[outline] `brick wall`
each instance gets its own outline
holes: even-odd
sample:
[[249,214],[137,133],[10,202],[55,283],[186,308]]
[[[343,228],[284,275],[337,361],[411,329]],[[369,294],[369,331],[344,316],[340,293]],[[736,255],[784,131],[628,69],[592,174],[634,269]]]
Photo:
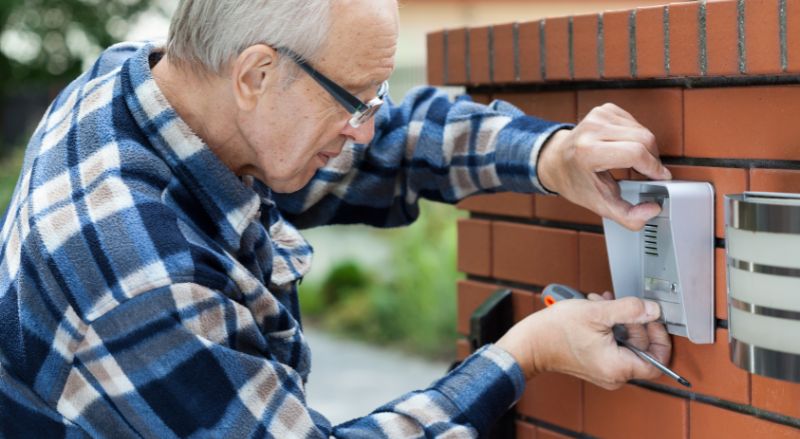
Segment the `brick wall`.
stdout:
[[[716,342],[712,345],[694,345],[676,336],[671,366],[695,385],[687,392],[668,379],[634,383],[611,393],[577,379],[549,372],[533,379],[517,408],[518,437],[624,437],[705,438],[800,437],[800,385],[752,375],[733,365],[728,356],[722,196],[749,190],[800,192],[800,86],[800,0],[741,0],[675,3],[592,15],[561,17],[468,29],[450,29],[428,35],[428,79],[434,85],[464,85],[476,101],[507,100],[538,117],[565,122],[579,121],[593,106],[612,101],[630,112],[656,134],[663,158],[676,179],[706,181],[714,184],[717,198],[716,305]],[[600,217],[556,197],[499,194],[469,198],[459,206],[471,212],[470,218],[459,221],[459,270],[469,276],[458,285],[458,332],[467,335],[469,314],[499,286],[513,288],[516,319],[541,309],[539,294],[543,286],[554,281],[576,286],[585,293],[612,289]],[[469,344],[462,339],[458,352],[463,357],[469,353]],[[617,178],[638,178],[624,169],[615,173]]]

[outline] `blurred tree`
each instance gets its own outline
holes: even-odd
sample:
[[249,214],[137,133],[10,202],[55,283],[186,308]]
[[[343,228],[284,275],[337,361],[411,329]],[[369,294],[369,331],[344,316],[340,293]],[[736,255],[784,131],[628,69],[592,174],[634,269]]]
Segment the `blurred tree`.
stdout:
[[36,85],[63,84],[77,77],[82,72],[84,60],[98,55],[101,50],[124,38],[136,16],[154,5],[155,0],[0,0],[0,96],[5,95],[23,85]]

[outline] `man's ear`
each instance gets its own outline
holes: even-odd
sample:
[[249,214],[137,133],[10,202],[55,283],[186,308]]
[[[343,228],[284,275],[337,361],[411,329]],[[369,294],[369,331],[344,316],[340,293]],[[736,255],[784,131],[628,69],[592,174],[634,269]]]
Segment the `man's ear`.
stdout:
[[232,85],[237,104],[242,110],[249,111],[255,108],[259,99],[273,83],[278,72],[276,68],[278,52],[267,45],[260,44],[246,48],[233,62],[231,72]]

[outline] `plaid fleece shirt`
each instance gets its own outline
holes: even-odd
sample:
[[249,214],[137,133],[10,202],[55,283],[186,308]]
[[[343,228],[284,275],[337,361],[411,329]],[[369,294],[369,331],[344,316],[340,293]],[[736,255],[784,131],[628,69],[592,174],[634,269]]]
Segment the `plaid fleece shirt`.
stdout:
[[181,120],[155,84],[149,67],[161,45],[124,43],[108,49],[89,71],[72,83],[51,105],[31,140],[13,199],[2,221],[0,282],[0,433],[6,437],[278,437],[469,437],[481,435],[523,393],[524,375],[511,356],[495,346],[485,347],[427,389],[408,393],[366,415],[336,427],[307,405],[304,391],[310,368],[310,353],[301,328],[296,285],[309,270],[312,250],[297,228],[358,222],[386,228],[410,223],[417,217],[419,197],[452,203],[474,193],[495,191],[542,192],[534,166],[541,145],[560,125],[529,117],[502,101],[486,107],[462,98],[454,103],[432,88],[418,88],[400,105],[386,104],[376,117],[376,136],[370,145],[350,144],[299,193],[279,196],[254,179],[236,177]]

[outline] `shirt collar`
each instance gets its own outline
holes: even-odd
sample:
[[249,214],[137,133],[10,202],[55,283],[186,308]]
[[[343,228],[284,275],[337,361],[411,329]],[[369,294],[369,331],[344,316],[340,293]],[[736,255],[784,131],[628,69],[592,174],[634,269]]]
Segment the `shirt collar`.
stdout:
[[156,151],[165,161],[179,180],[193,193],[203,209],[216,221],[220,236],[230,249],[235,251],[239,249],[244,231],[258,215],[261,198],[250,185],[245,184],[229,169],[222,162],[179,116],[158,87],[153,77],[150,66],[150,55],[164,50],[163,44],[147,43],[124,63],[121,74],[123,92],[128,108]]

